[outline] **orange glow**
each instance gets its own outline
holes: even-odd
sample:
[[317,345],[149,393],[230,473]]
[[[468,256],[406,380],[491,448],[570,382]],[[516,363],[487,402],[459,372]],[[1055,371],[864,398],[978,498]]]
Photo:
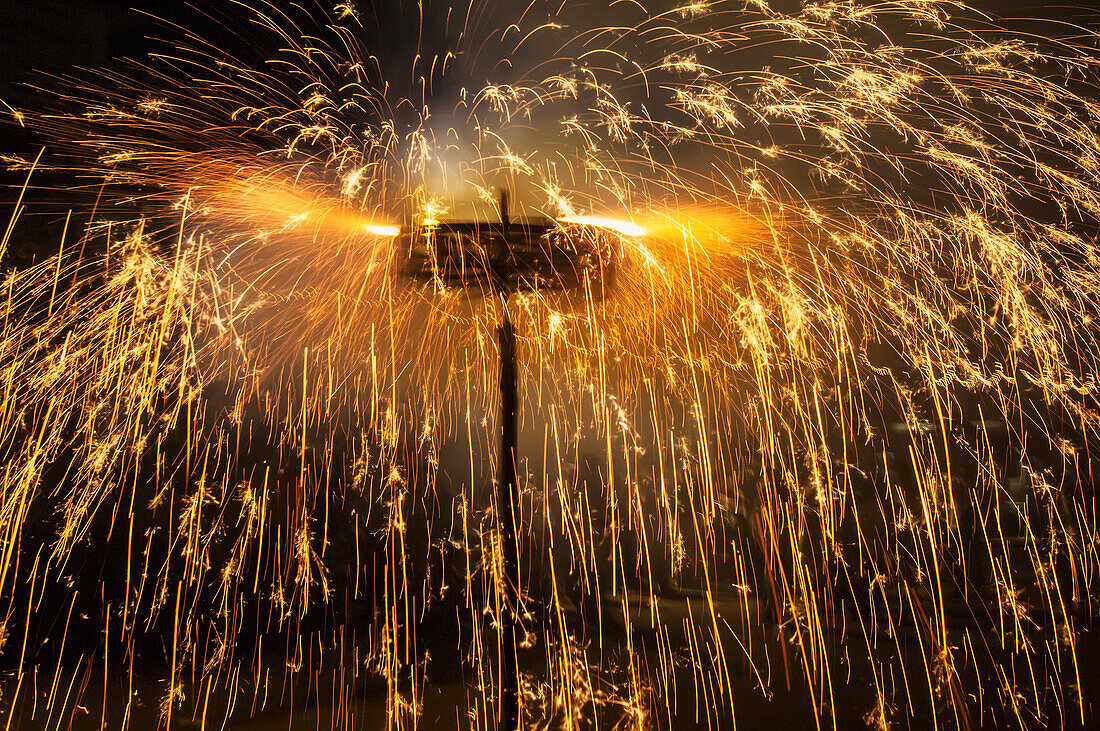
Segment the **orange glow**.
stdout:
[[587,225],[607,229],[628,237],[639,237],[647,234],[647,230],[631,221],[595,216],[571,216],[560,220],[565,223]]

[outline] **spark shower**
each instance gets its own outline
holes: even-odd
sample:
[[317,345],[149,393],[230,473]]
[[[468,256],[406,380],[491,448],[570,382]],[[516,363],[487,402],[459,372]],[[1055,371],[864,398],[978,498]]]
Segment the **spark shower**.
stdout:
[[[166,22],[157,52],[106,68],[41,80],[43,108],[4,110],[42,140],[42,156],[3,158],[32,185],[55,174],[75,181],[52,196],[91,191],[90,225],[65,229],[49,257],[5,272],[0,305],[0,703],[8,728],[292,727],[497,728],[504,638],[516,635],[522,724],[536,728],[721,728],[774,723],[875,729],[1095,724],[1097,530],[1094,490],[1100,189],[1100,36],[1086,28],[1046,21],[1032,33],[949,0],[613,2],[283,4],[252,1],[202,8],[218,37]],[[503,298],[435,276],[410,278],[402,230],[493,216],[500,189],[512,190],[514,218],[601,229],[615,260],[615,280],[592,276],[571,292],[537,287]],[[517,466],[518,584],[509,593],[494,501],[499,418],[497,326],[506,306],[514,323],[520,384]],[[20,245],[21,195],[0,251]]]

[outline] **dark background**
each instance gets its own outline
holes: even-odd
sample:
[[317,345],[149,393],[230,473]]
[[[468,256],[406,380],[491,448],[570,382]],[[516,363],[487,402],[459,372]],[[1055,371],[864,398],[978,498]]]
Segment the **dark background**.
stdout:
[[[16,109],[41,111],[59,107],[59,98],[48,90],[65,86],[58,76],[92,77],[96,69],[119,67],[121,59],[144,59],[150,52],[166,50],[166,43],[184,27],[244,61],[261,65],[271,49],[250,48],[245,38],[248,28],[238,19],[246,10],[224,2],[197,2],[193,5],[177,0],[0,0],[0,100]],[[419,30],[420,14],[413,0],[361,0],[356,3],[364,45],[377,51],[395,81],[408,77],[408,65],[420,46],[426,54],[453,46],[454,28],[446,30],[446,8],[463,4],[463,0],[425,0],[424,28]],[[27,203],[2,266],[26,265],[52,250],[69,209],[77,218],[94,203],[61,173],[44,170],[36,171],[23,201]],[[1038,35],[1074,35],[1063,23],[1100,26],[1097,3],[1079,0],[1046,3],[1029,0],[971,0],[970,7],[1016,21],[1005,23],[1010,29]],[[0,153],[33,159],[45,143],[33,133],[14,123],[10,112],[0,104]],[[474,33],[483,34],[512,22],[513,6],[504,1],[472,0],[478,17]],[[26,179],[26,172],[0,164],[0,230],[6,228],[16,199]],[[614,23],[608,0],[574,0],[593,24]],[[770,0],[773,7],[780,10],[797,8],[800,0]],[[678,0],[649,0],[650,9],[683,4]],[[48,168],[50,151],[47,147],[43,162]],[[318,5],[336,5],[335,0],[326,0]]]
[[[140,57],[159,45],[154,39],[167,36],[165,22],[175,23],[232,44],[234,37],[232,29],[179,0],[2,0],[0,10],[0,99],[15,107],[33,107],[42,102],[41,92],[28,87],[28,83],[43,83],[43,74],[65,74],[77,67],[95,69],[122,57]],[[978,10],[996,13],[1007,18],[1048,18],[1093,25],[1098,4],[1084,0],[1048,4],[1029,0],[973,0],[969,4]],[[355,3],[368,34],[374,29],[387,44],[400,44],[416,37],[415,3],[398,0],[368,0]],[[1021,27],[1039,31],[1039,23],[1020,23]],[[776,8],[786,4],[781,0],[771,0]],[[222,8],[228,4],[214,3],[211,8]]]

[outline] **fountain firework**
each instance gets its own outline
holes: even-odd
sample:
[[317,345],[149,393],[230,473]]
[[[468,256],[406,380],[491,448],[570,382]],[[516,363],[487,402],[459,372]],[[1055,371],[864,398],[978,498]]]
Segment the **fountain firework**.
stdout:
[[[65,725],[87,713],[113,728],[193,720],[214,728],[277,711],[336,727],[372,725],[377,705],[391,728],[456,718],[461,727],[495,728],[505,617],[518,616],[523,715],[533,727],[707,727],[765,714],[828,726],[1088,724],[1097,563],[1092,450],[1095,446],[1100,185],[1097,35],[1077,27],[1026,37],[957,1],[608,3],[606,9],[566,0],[512,7],[426,0],[416,7],[236,5],[217,21],[240,35],[237,55],[199,34],[167,26],[165,50],[125,69],[48,82],[58,109],[20,111],[15,119],[49,140],[50,162],[8,159],[31,176],[65,168],[97,188],[99,209],[141,210],[130,222],[94,225],[47,260],[7,273],[3,297],[0,516],[3,701],[15,725]],[[591,275],[573,292],[537,285],[506,300],[475,288],[456,290],[440,270],[412,279],[402,231],[456,218],[491,218],[499,188],[515,190],[518,219],[547,219],[563,238],[613,240],[614,279]],[[506,305],[514,321],[522,376],[518,465],[520,541],[517,607],[501,606],[504,563],[492,502],[498,403],[496,327]]]

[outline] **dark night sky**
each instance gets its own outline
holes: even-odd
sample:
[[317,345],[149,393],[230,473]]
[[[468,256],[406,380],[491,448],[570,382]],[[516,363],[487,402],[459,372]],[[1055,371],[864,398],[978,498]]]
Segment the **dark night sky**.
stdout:
[[[38,72],[64,73],[75,67],[98,68],[119,57],[141,57],[159,45],[150,38],[163,38],[170,35],[154,16],[220,39],[232,53],[238,53],[232,23],[221,23],[179,0],[0,0],[0,55],[0,98],[16,106],[35,104],[35,94],[23,85],[40,77]],[[366,33],[399,52],[416,49],[402,47],[415,43],[419,15],[415,2],[407,0],[368,0],[357,4]],[[195,2],[195,6],[218,13],[244,15],[244,10],[233,11],[227,2]],[[428,17],[425,34],[430,38],[435,24]],[[429,5],[441,6],[446,3],[429,1]],[[500,7],[506,11],[509,5],[501,2]]]
[[[113,65],[112,59],[123,57],[140,58],[162,46],[151,38],[165,38],[172,34],[155,16],[174,22],[216,41],[219,46],[250,61],[248,53],[238,35],[241,26],[228,18],[245,13],[225,2],[195,0],[195,5],[220,18],[212,18],[179,0],[0,0],[0,99],[17,108],[35,109],[50,105],[49,96],[26,85],[37,81],[48,88],[52,82],[42,74],[66,74],[78,67],[93,69]],[[406,59],[415,54],[419,14],[414,0],[361,0],[356,3],[363,26],[364,40],[384,58]],[[1094,24],[1096,3],[1083,0],[1054,0],[1050,4],[1031,0],[974,0],[971,5],[1009,17],[1047,17]],[[4,124],[0,126],[0,153],[34,155],[42,143],[15,125]],[[428,16],[424,32],[428,53],[443,45],[443,10],[463,0],[425,0]],[[478,8],[488,8],[479,31],[510,22],[513,5],[510,1],[473,0]],[[22,176],[0,171],[0,203],[9,199],[12,185],[22,186]],[[598,20],[611,0],[575,0],[585,5],[585,13]],[[1027,31],[1043,34],[1045,25],[1031,21],[1015,26]],[[797,6],[797,0],[770,0],[777,9]],[[651,6],[672,6],[682,4],[677,0],[650,0]],[[393,71],[399,72],[403,61],[398,60]]]
[[[78,67],[94,69],[107,66],[119,57],[141,58],[162,45],[151,39],[169,37],[173,32],[151,15],[173,22],[216,40],[219,46],[250,61],[248,53],[237,34],[242,28],[231,19],[245,12],[225,2],[194,0],[199,10],[180,0],[0,0],[0,99],[17,108],[39,109],[50,100],[26,84],[38,82],[47,87],[52,83],[42,74],[66,74]],[[415,0],[361,0],[355,4],[364,27],[364,39],[369,47],[377,47],[379,57],[403,59],[416,53],[418,13]],[[972,6],[1008,17],[1047,17],[1097,25],[1097,3],[1086,0],[970,0]],[[441,37],[445,8],[462,4],[462,0],[423,0],[426,8],[425,52],[431,52],[448,45]],[[489,8],[480,31],[511,22],[511,1],[472,0],[477,8]],[[21,130],[0,127],[0,147],[24,153],[34,143]],[[575,0],[586,6],[584,12],[598,18],[611,0]],[[1030,32],[1045,33],[1045,25],[1031,21],[1014,26]],[[799,0],[770,0],[777,9],[797,6]],[[679,0],[649,0],[650,7],[681,5]],[[394,72],[399,74],[402,62],[394,64]],[[222,15],[211,19],[206,13]]]
[[[226,43],[233,44],[232,28],[216,22],[178,0],[0,0],[0,86],[0,98],[16,106],[35,104],[36,94],[22,85],[36,77],[36,72],[63,73],[77,66],[97,68],[121,56],[141,57],[156,44],[148,38],[166,35],[163,26],[143,11],[205,33],[223,36]],[[378,36],[384,43],[397,45],[415,39],[418,14],[413,0],[365,0],[357,4],[365,25],[384,29]],[[1083,20],[1097,3],[1075,0],[1047,3],[1030,0],[975,0],[971,5],[1011,17],[1038,16]],[[495,3],[502,20],[511,3]],[[207,8],[225,9],[228,3],[206,3]],[[427,2],[429,8],[459,3]],[[784,5],[786,0],[772,0],[776,7]],[[657,0],[662,5],[672,0]]]
[[[268,49],[249,50],[239,35],[249,27],[232,19],[245,16],[245,11],[224,2],[199,0],[190,6],[180,0],[0,0],[0,99],[16,109],[37,110],[55,108],[57,101],[31,85],[62,88],[65,84],[49,79],[51,75],[81,74],[80,70],[118,66],[117,58],[143,59],[150,51],[165,49],[161,39],[176,37],[166,22],[194,31],[247,62],[261,63]],[[365,0],[356,3],[366,39],[382,45],[378,55],[412,56],[416,51],[418,13],[416,3],[403,0]],[[69,184],[55,179],[58,174],[38,172],[25,201],[31,203],[18,228],[16,238],[51,240],[67,209],[77,204],[68,196],[59,196],[55,191]],[[0,152],[33,158],[43,143],[30,132],[12,123],[2,106],[4,120],[0,124]],[[3,222],[23,183],[26,173],[0,169],[0,218]],[[441,30],[439,19],[428,17],[424,34],[428,44]],[[501,4],[501,14],[508,12],[508,5]],[[427,0],[438,7],[446,3]]]
[[171,12],[171,8],[180,3],[156,0],[6,0],[0,4],[0,26],[6,30],[0,36],[0,97],[15,103],[33,101],[32,95],[18,84],[33,79],[35,70],[50,72],[63,72],[74,66],[100,67],[114,56],[130,54],[141,50],[142,38],[156,28],[150,19],[131,11],[132,7],[156,13]]
[[[162,45],[151,39],[169,37],[173,32],[151,15],[173,22],[211,38],[231,53],[248,56],[238,35],[242,27],[231,19],[245,12],[224,1],[194,0],[193,7],[180,0],[0,0],[0,99],[14,106],[32,109],[43,106],[42,92],[26,87],[29,82],[51,86],[42,74],[65,74],[77,67],[100,68],[121,57],[141,58]],[[410,58],[415,54],[419,14],[415,0],[361,0],[355,3],[364,26],[364,39],[383,58]],[[1095,0],[971,0],[969,5],[1007,17],[1042,17],[1063,19],[1096,26],[1099,15]],[[426,9],[425,52],[432,52],[448,45],[442,38],[443,16],[447,7],[461,5],[463,0],[423,0]],[[480,31],[512,22],[512,1],[473,0],[476,8],[489,8]],[[585,15],[598,18],[612,0],[574,0],[585,6]],[[29,143],[18,130],[0,129],[0,139],[23,149]],[[1023,30],[1041,34],[1048,31],[1045,25],[1031,21],[1013,25]],[[778,10],[796,7],[800,0],[770,0]],[[650,7],[679,5],[681,0],[647,0]],[[614,22],[613,13],[604,12],[606,22]],[[319,4],[334,4],[337,0],[321,0]],[[396,73],[401,67],[401,61],[393,65]],[[220,14],[215,20],[205,13]]]
[[[178,0],[2,0],[0,6],[0,62],[0,97],[9,100],[27,96],[18,83],[31,77],[34,69],[50,72],[64,71],[74,66],[98,67],[114,57],[140,55],[153,46],[146,37],[161,35],[157,21],[135,10],[182,22],[192,28],[208,25],[205,30],[223,34],[227,31]],[[1078,0],[1045,3],[1032,0],[975,0],[973,6],[1011,16],[1042,16],[1081,20],[1096,3]],[[413,0],[369,0],[358,3],[361,17],[368,21],[371,9],[388,32],[384,34],[389,40],[414,37],[417,15]],[[409,33],[400,33],[401,19],[410,23]],[[226,7],[226,3],[212,3],[206,7]],[[505,11],[510,3],[496,3]],[[772,0],[778,8],[784,0]],[[428,5],[443,6],[437,2]]]

